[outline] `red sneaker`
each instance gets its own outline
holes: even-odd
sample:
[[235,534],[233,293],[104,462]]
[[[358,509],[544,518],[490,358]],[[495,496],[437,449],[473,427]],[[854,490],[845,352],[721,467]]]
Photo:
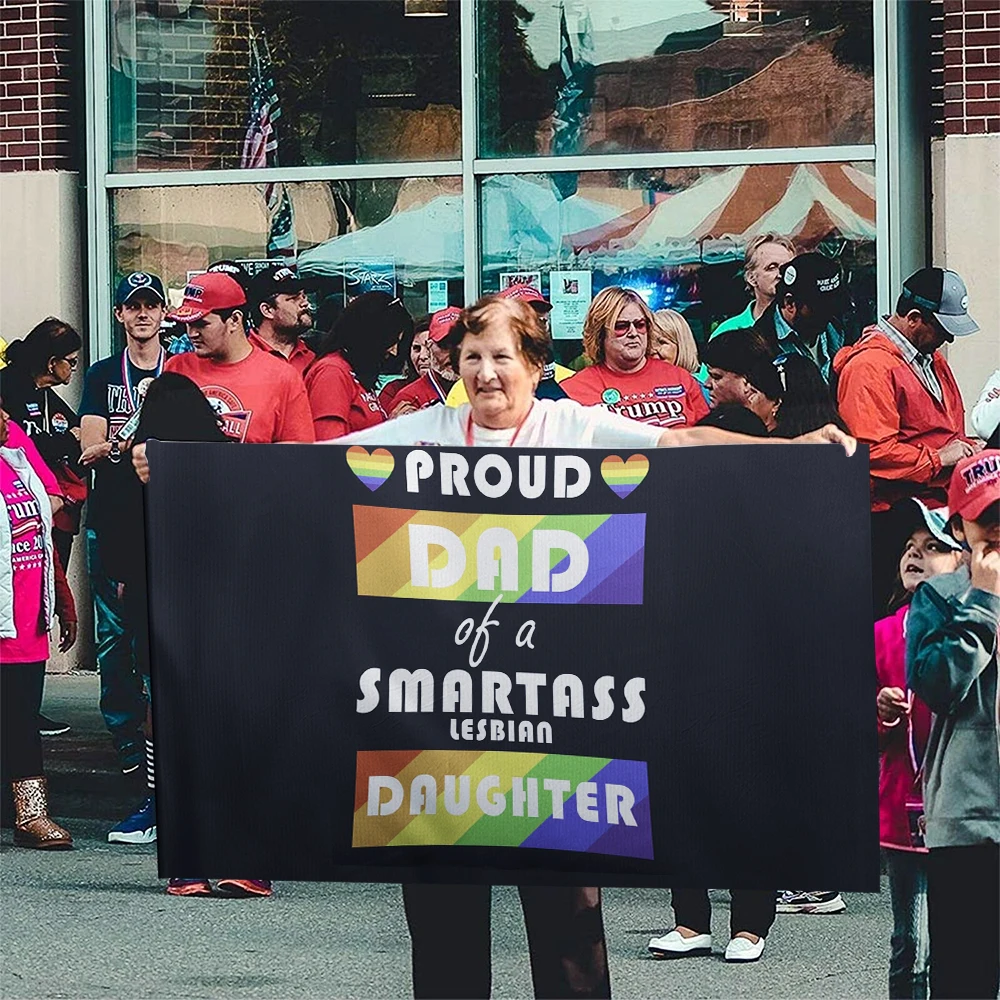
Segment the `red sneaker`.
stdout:
[[168,881],[166,893],[175,896],[211,896],[212,892],[210,883],[204,879],[177,879],[173,878]]
[[267,880],[222,879],[217,882],[215,891],[220,895],[232,897],[248,897],[252,896],[267,897],[273,895],[272,880]]

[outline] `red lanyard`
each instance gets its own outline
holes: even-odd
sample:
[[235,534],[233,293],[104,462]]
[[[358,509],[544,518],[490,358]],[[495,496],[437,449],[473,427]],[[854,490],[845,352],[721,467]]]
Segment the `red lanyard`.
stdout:
[[[531,413],[534,405],[534,401],[532,401],[532,405],[519,422],[511,439],[507,446],[513,447],[528,417]],[[472,411],[470,409],[465,432],[465,439],[466,447],[474,447]]]

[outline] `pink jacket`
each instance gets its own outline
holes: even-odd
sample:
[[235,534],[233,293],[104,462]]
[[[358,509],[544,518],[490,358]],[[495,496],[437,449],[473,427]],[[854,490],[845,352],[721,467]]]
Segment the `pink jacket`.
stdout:
[[[880,845],[887,848],[909,850],[922,850],[911,846],[906,802],[922,801],[922,789],[911,760],[911,726],[914,746],[919,751],[927,745],[932,713],[925,703],[913,696],[909,721],[904,719],[894,726],[888,727],[878,720],[880,759],[879,794]],[[889,686],[906,690],[905,623],[908,606],[904,606],[893,615],[876,621],[874,631],[877,689]]]

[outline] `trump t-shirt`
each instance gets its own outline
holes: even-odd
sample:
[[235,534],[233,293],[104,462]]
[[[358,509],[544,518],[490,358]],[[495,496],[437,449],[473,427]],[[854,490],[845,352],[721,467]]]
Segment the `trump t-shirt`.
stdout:
[[700,385],[686,369],[654,358],[649,358],[638,372],[624,374],[613,371],[605,364],[589,366],[561,384],[569,397],[585,405],[604,405],[609,410],[622,416],[664,428],[693,426],[710,411]]
[[228,364],[186,353],[172,356],[166,363],[164,370],[186,376],[196,383],[220,418],[222,430],[230,437],[242,443],[313,442],[315,438],[311,411],[302,377],[286,362],[253,347],[250,354],[240,361]]

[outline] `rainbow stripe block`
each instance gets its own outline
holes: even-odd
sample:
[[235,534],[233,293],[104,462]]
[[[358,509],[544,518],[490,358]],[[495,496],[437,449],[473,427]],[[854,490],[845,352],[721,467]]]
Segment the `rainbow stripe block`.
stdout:
[[346,456],[347,462],[351,470],[364,485],[371,491],[378,489],[390,476],[394,467],[394,458],[390,452],[382,448],[377,448],[370,453],[364,448],[360,446],[353,446],[347,449]]
[[593,757],[499,751],[424,750],[384,751],[358,752],[352,847],[361,848],[433,845],[519,847],[654,859],[646,762]]
[[649,470],[649,460],[643,455],[635,454],[624,461],[617,455],[609,456],[602,461],[601,468],[602,477],[606,483],[619,498],[623,498],[629,495],[645,478]]
[[[512,533],[517,543],[516,589],[503,589],[505,603],[642,604],[646,514],[552,515],[511,515],[441,512],[406,509],[353,506],[359,596],[456,601],[493,602],[504,580],[502,571],[488,589],[479,589],[479,541],[485,531],[501,527]],[[411,547],[411,526],[430,525],[447,530],[459,539],[465,553],[465,567],[459,579],[451,586],[419,586],[414,583]],[[569,532],[586,543],[587,571],[578,585],[566,590],[535,588],[534,533],[538,529]],[[563,549],[553,548],[548,567],[553,580],[569,566],[571,558]],[[431,574],[448,566],[452,556],[442,547],[436,547],[430,557]],[[489,559],[500,549],[484,542]]]

